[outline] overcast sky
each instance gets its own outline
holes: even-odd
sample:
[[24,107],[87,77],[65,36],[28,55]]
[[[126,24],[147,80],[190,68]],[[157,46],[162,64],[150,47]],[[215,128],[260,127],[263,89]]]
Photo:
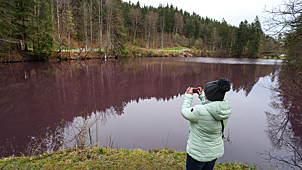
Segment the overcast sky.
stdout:
[[[262,11],[265,9],[263,8],[272,9],[272,7],[276,7],[282,3],[282,0],[139,0],[141,6],[145,5],[148,6],[158,7],[161,2],[165,7],[168,2],[169,5],[173,4],[174,8],[177,6],[179,10],[182,9],[192,14],[194,12],[198,14],[202,17],[208,16],[210,18],[220,21],[224,18],[227,22],[227,23],[238,27],[240,22],[246,20],[250,23],[254,21],[257,14],[262,24],[264,21],[264,17],[268,15]],[[131,0],[131,2],[136,4],[138,0]],[[122,1],[128,2],[127,0]]]

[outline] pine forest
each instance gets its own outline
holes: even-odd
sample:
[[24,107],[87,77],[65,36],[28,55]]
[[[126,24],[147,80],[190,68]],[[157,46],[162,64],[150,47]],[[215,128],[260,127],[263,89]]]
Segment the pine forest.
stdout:
[[259,58],[263,54],[278,54],[282,53],[282,45],[281,41],[264,34],[261,27],[261,23],[257,15],[251,24],[246,19],[239,23],[239,27],[233,26],[229,24],[223,19],[219,21],[193,13],[191,14],[170,4],[161,4],[157,7],[147,6],[142,6],[138,1],[136,4],[119,0],[0,0],[0,57],[12,56],[16,53],[29,52],[34,55],[42,56],[42,58],[51,58],[54,56],[62,57],[62,52],[74,49],[79,49],[83,51],[98,51],[100,55],[122,56],[129,56],[134,53],[130,48],[142,48],[148,50],[182,47],[207,53],[215,53],[214,57],[238,57]]

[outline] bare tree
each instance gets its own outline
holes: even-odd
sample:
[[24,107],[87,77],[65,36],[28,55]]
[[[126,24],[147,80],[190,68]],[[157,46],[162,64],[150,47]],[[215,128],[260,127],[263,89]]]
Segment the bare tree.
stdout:
[[58,40],[59,44],[60,58],[62,58],[62,54],[61,50],[62,50],[61,46],[61,42],[60,27],[60,10],[59,9],[61,8],[59,8],[61,4],[60,5],[59,0],[57,0],[57,12],[56,10],[57,14],[57,18],[58,32]]
[[152,33],[153,37],[152,35],[153,39],[153,49],[155,45],[154,44],[156,36],[155,37],[157,30],[157,26],[159,15],[160,14],[155,13],[151,13],[152,15],[151,14],[152,18],[152,23],[151,21],[152,25]]
[[146,49],[150,48],[149,47],[150,42],[151,30],[151,14],[150,10],[146,16],[144,24],[146,41]]
[[[62,26],[64,31],[65,30],[66,30],[65,35],[63,30],[62,33],[63,37],[65,37],[67,40],[67,48],[69,53],[70,47],[71,41],[70,43],[71,34],[73,34],[75,33],[74,26],[72,11],[72,9],[71,0],[65,0],[65,2],[63,4],[64,9],[63,10],[62,20],[63,24]],[[64,42],[65,44],[66,47],[66,42]]]
[[91,43],[90,41],[91,49],[92,52],[93,48],[93,28],[92,30],[93,26],[93,0],[90,0],[91,4],[90,2],[90,9],[89,7],[90,13],[90,35],[91,39],[90,37]]
[[216,30],[216,26],[213,31],[213,37],[212,35],[213,39],[213,45],[212,43],[213,47],[213,51],[215,51],[217,46],[218,46],[219,40],[220,40],[217,29]]
[[103,20],[103,0],[98,0],[99,14],[99,34],[100,42],[99,51],[101,51],[102,45],[102,32],[103,24],[102,26]]
[[82,4],[83,9],[81,10],[83,10],[84,28],[84,41],[85,51],[87,51],[88,47],[87,41],[88,37],[87,28],[87,17],[88,13],[87,8],[87,4],[86,0],[84,0]]
[[274,35],[284,35],[286,42],[285,50],[287,55],[285,59],[293,61],[292,64],[298,66],[296,67],[301,68],[302,62],[301,51],[302,43],[302,4],[301,0],[284,0],[282,4],[270,10],[264,10],[269,14],[270,18],[267,18],[266,23],[267,31],[271,32]]
[[67,2],[67,7],[66,11],[67,17],[66,16],[67,26],[66,28],[67,32],[67,37],[68,41],[67,39],[68,43],[67,41],[68,47],[68,51],[69,53],[70,45],[70,31],[71,33],[70,27],[72,24],[72,16],[71,11],[70,2],[69,0],[65,1]]
[[140,10],[138,9],[134,9],[132,8],[129,13],[129,17],[131,22],[133,35],[133,44],[135,41],[136,37],[139,25],[140,25],[142,18],[142,14]]
[[174,29],[173,42],[173,46],[176,39],[176,37],[178,37],[177,33],[178,34],[181,34],[183,29],[184,24],[183,22],[183,18],[181,14],[179,13],[175,13],[174,18],[174,22],[175,20],[174,25]]
[[114,3],[113,0],[108,0],[105,2],[105,6],[107,10],[106,17],[106,35],[105,52],[105,59],[107,56],[108,51],[110,44],[111,46],[111,28],[112,24],[113,10]]
[[155,34],[157,30],[157,28],[158,14],[153,12],[154,11],[149,11],[146,15],[146,16],[144,24],[145,29],[146,45],[147,50],[150,46],[151,37],[153,37],[153,49],[154,47]]
[[122,54],[125,48],[124,44],[125,44],[126,37],[125,34],[124,25],[122,17],[121,5],[119,0],[107,0],[105,3],[105,10],[106,12],[104,18],[105,18],[106,28],[105,50],[105,58],[107,57],[109,48],[111,49],[110,52],[112,56],[113,54],[116,58],[117,57]]
[[286,1],[284,0],[282,4],[277,7],[273,7],[272,9],[266,9],[266,8],[263,10],[269,14],[269,16],[266,20],[265,24],[266,28],[265,27],[266,31],[273,33],[274,35],[278,35],[280,33],[286,33],[291,32],[292,28],[294,28],[302,24],[302,4],[301,0],[288,0]]
[[161,49],[163,49],[164,37],[164,32],[165,18],[163,17],[161,17],[160,28],[161,26]]
[[174,28],[174,35],[178,33],[181,34],[183,29],[184,24],[183,22],[183,18],[181,14],[179,13],[175,13],[174,18],[175,23]]

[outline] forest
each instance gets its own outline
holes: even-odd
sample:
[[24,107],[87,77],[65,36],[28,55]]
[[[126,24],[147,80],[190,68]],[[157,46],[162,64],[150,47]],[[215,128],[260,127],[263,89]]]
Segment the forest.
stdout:
[[239,27],[233,26],[229,24],[223,19],[219,21],[206,17],[200,16],[194,12],[190,14],[183,9],[179,9],[171,4],[161,4],[157,7],[147,6],[141,6],[139,2],[135,3],[118,0],[20,0],[0,0],[0,58],[17,53],[28,51],[32,54],[43,56],[43,58],[50,58],[56,55],[61,56],[62,50],[79,49],[85,49],[86,52],[98,49],[100,54],[118,56],[129,56],[129,48],[134,47],[149,49],[159,49],[181,47],[209,52],[217,52],[219,57],[241,57],[258,58],[263,56],[260,54],[279,55],[284,53],[282,40],[282,36],[275,38],[264,34],[258,15],[251,24],[246,19],[239,23]]

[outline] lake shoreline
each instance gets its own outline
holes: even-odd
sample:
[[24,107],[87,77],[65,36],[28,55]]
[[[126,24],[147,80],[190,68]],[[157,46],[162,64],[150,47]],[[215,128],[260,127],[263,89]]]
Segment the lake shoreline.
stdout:
[[[127,149],[111,149],[105,148],[93,147],[82,150],[80,149],[66,149],[53,152],[48,152],[38,156],[28,156],[16,157],[12,156],[7,158],[2,158],[0,161],[0,165],[1,169],[69,169],[67,168],[76,169],[119,169],[117,168],[129,169],[185,169],[187,152],[179,152],[166,148],[161,150],[155,149],[147,151],[143,151],[139,149],[125,150]],[[226,164],[216,163],[214,169],[249,169],[253,170],[258,168],[252,166],[231,162]]]
[[[45,58],[44,56],[40,55],[33,54],[32,51],[23,51],[19,50],[13,51],[9,56],[1,57],[0,63],[12,63],[25,62],[48,61],[56,61],[79,60],[102,59],[113,59],[124,58],[147,57],[202,57],[225,58],[234,58],[222,52],[218,51],[194,50],[196,49],[182,49],[178,48],[159,50],[161,49],[154,50],[156,49],[149,49],[133,47],[126,49],[126,53],[122,56],[115,56],[111,54],[105,55],[103,51],[100,52],[94,49],[93,51],[89,51],[69,50],[71,51],[64,50],[61,54],[56,50],[51,57]],[[273,59],[269,56],[262,56],[257,58],[268,59]],[[242,56],[242,58],[249,58],[246,56]]]

